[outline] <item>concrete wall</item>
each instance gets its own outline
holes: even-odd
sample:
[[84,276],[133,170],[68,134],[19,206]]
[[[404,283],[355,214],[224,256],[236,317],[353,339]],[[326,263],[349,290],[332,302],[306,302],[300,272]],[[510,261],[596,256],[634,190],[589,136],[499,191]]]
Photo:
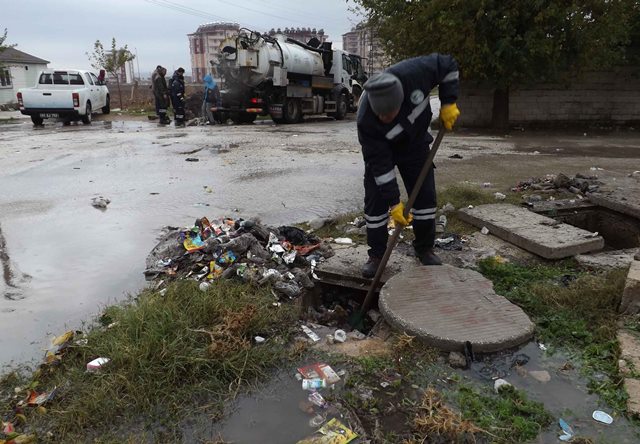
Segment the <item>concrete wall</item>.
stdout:
[[34,86],[41,70],[45,69],[48,65],[44,64],[24,64],[20,65],[12,64],[7,64],[3,69],[9,69],[12,79],[12,87],[8,88],[0,87],[0,104],[13,103],[17,101],[16,96],[17,90],[21,88],[30,87]]
[[[571,83],[565,84],[548,84],[510,90],[510,121],[512,125],[539,126],[566,126],[596,124],[619,125],[640,125],[640,69],[621,69],[608,72],[592,72]],[[461,84],[461,94],[458,103],[462,113],[460,125],[470,127],[486,127],[490,125],[493,100],[493,89],[468,83],[463,80]]]

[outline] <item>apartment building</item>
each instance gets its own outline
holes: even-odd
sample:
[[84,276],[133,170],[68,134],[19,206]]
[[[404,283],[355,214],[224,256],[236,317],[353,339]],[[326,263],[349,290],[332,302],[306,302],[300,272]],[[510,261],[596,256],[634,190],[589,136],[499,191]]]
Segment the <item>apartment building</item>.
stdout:
[[217,22],[200,25],[194,33],[188,34],[190,49],[190,53],[192,73],[192,81],[198,83],[202,83],[205,75],[212,72],[210,62],[220,50],[220,45],[225,39],[238,33],[240,28],[239,24],[235,23],[230,23]]
[[379,39],[375,34],[372,29],[364,24],[359,24],[343,35],[343,49],[348,52],[359,56],[363,58],[363,66],[366,72],[369,76],[382,71],[387,65],[386,58]]

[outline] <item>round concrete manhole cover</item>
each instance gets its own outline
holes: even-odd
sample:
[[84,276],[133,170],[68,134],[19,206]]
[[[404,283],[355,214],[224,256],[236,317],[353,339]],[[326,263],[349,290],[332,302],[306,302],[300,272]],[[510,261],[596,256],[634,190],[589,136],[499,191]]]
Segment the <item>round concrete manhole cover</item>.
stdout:
[[420,267],[402,272],[393,277],[385,284],[380,293],[379,303],[380,309],[385,318],[392,326],[417,337],[429,345],[448,351],[461,351],[466,341],[470,341],[475,352],[493,352],[516,346],[530,339],[533,333],[534,325],[523,311],[503,297],[495,294],[492,283],[477,272],[448,265],[442,266]]

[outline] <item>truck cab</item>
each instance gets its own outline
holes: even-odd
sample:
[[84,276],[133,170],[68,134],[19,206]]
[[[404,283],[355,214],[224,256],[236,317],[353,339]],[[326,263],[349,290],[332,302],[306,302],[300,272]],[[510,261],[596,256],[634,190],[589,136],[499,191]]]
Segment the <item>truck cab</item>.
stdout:
[[49,69],[41,71],[35,86],[31,88],[22,88],[17,93],[17,99],[21,113],[30,116],[35,125],[41,125],[46,118],[62,118],[66,122],[73,120],[81,120],[86,124],[91,123],[92,113],[99,109],[105,114],[110,113],[110,98],[108,89],[104,81],[99,80],[97,76],[89,71],[70,69],[58,70]]

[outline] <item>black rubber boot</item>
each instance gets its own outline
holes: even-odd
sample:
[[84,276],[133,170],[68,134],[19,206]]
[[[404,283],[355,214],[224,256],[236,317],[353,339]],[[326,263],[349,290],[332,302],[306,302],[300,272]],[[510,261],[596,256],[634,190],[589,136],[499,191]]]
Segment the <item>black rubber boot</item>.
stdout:
[[420,262],[424,265],[442,265],[442,262],[440,258],[434,253],[432,249],[430,249],[420,256]]
[[363,265],[362,270],[362,277],[370,279],[374,277],[377,271],[382,259],[377,257],[370,256],[367,262]]

